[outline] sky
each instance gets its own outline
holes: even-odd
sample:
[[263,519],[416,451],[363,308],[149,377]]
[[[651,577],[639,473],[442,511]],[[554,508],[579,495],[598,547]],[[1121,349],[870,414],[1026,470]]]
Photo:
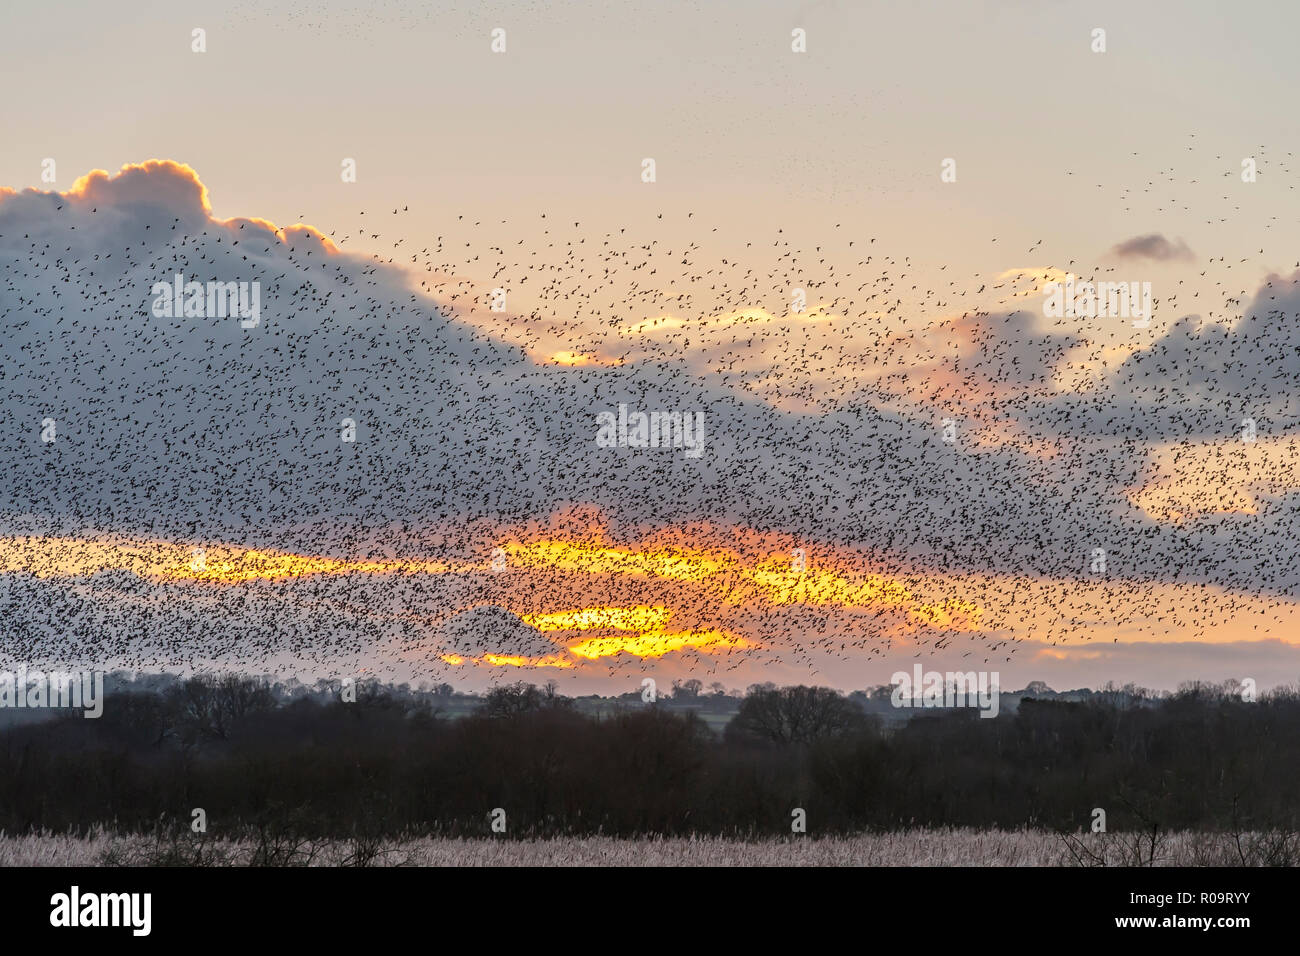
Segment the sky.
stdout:
[[[32,4],[0,14],[6,148],[0,151],[1,428],[8,449],[0,495],[0,599],[13,609],[2,651],[15,661],[352,673],[464,685],[553,678],[572,692],[631,690],[643,679],[872,686],[913,665],[1000,671],[1004,687],[1043,679],[1056,688],[1250,677],[1266,688],[1298,679],[1295,619],[1300,266],[1295,127],[1282,81],[1299,15],[1290,3],[847,3],[246,3]],[[175,277],[260,284],[256,325],[225,315],[160,314],[155,286]],[[1047,293],[1068,276],[1149,289],[1149,319],[1050,312]],[[621,410],[700,416],[699,449],[637,447],[599,425]]]

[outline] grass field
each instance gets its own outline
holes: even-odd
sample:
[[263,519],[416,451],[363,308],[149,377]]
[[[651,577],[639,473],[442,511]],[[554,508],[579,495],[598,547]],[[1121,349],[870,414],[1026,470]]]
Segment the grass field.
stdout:
[[1296,866],[1299,842],[1295,833],[1217,834],[1186,832],[1157,835],[1153,841],[1150,834],[1084,834],[1064,836],[1039,829],[1018,831],[938,829],[838,837],[746,841],[711,837],[662,839],[566,838],[541,840],[420,838],[392,842],[268,840],[202,840],[191,836],[168,838],[98,832],[88,836],[42,834],[18,836],[0,835],[0,866],[128,865],[285,866],[939,866]]

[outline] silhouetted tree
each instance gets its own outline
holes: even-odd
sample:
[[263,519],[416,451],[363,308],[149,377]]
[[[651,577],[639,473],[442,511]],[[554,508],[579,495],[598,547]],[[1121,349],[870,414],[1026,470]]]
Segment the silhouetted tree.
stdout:
[[704,686],[702,681],[693,678],[685,681],[675,680],[672,682],[674,700],[694,700],[698,698]]
[[867,722],[861,709],[834,690],[818,687],[797,686],[777,689],[758,689],[745,698],[736,717],[728,724],[726,733],[733,738],[746,738],[769,741],[781,744],[810,743],[825,738],[845,735],[863,729]]

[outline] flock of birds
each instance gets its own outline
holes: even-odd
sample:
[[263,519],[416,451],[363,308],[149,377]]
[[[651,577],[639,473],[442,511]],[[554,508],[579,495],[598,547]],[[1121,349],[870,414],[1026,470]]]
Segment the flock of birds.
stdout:
[[[1293,455],[1251,455],[1237,439],[1246,417],[1264,441],[1285,441],[1300,422],[1291,386],[1300,367],[1300,271],[1258,279],[1267,251],[1250,258],[1185,253],[1188,274],[1160,294],[1152,330],[1041,316],[1041,285],[1068,272],[1103,281],[1135,275],[1134,263],[1100,251],[1096,259],[964,274],[899,253],[839,222],[809,247],[779,228],[731,248],[695,217],[601,230],[543,212],[527,224],[458,216],[444,234],[415,242],[401,232],[410,204],[358,212],[356,229],[275,231],[255,220],[214,221],[200,207],[167,208],[47,194],[0,198],[0,320],[6,336],[0,379],[7,456],[0,498],[0,643],[12,658],[111,660],[122,664],[335,665],[343,659],[440,682],[472,660],[509,679],[523,666],[652,674],[666,656],[694,675],[771,672],[834,683],[836,663],[950,652],[987,663],[1009,660],[1021,641],[1078,642],[1100,621],[1131,638],[1196,637],[1234,614],[1256,617],[1255,632],[1285,623],[1295,585]],[[706,412],[708,451],[697,464],[673,449],[599,449],[592,419],[619,404]],[[261,287],[261,323],[252,330],[213,315],[154,316],[149,289],[179,273],[195,281],[257,280]],[[1152,478],[1151,449],[1167,446],[1184,469],[1187,515],[1161,521],[1135,507],[1129,494]],[[559,635],[524,624],[523,617],[568,609],[662,607],[674,618],[637,631],[613,622]],[[1242,514],[1240,486],[1199,484],[1192,451],[1209,443],[1236,458],[1268,513]],[[603,544],[570,563],[500,566],[500,546],[545,539]],[[190,555],[224,549],[235,566],[276,556],[265,573],[227,584]],[[806,548],[819,556],[789,580],[762,562]],[[610,639],[611,654],[580,660],[565,648],[592,637]],[[931,596],[944,591],[984,610],[976,622]],[[1041,241],[1006,251],[1012,266],[1042,254]],[[1180,183],[1164,168],[1140,192]],[[1095,549],[1111,554],[1111,569],[1096,580]],[[643,653],[616,650],[634,632]],[[696,572],[719,553],[736,560]]]

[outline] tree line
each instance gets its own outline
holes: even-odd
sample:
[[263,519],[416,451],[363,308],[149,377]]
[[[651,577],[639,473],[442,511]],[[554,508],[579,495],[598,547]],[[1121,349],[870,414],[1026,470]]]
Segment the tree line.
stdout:
[[152,685],[117,685],[98,720],[69,715],[0,730],[0,827],[9,832],[83,830],[100,825],[122,831],[149,831],[164,821],[185,828],[200,807],[214,835],[271,826],[312,837],[427,835],[491,836],[494,810],[505,820],[505,835],[789,835],[793,810],[803,809],[809,834],[947,826],[1087,830],[1101,807],[1110,830],[1296,828],[1300,804],[1300,694],[1282,690],[1247,703],[1228,686],[1188,686],[1174,694],[1097,693],[1084,700],[1021,699],[1016,710],[985,720],[966,708],[930,711],[891,728],[857,696],[818,687],[752,686],[721,733],[712,730],[697,713],[627,695],[612,712],[586,714],[552,685],[513,684],[478,697],[473,710],[452,720],[441,704],[457,696],[449,688],[418,694],[369,681],[346,701],[334,690],[291,695],[264,678],[202,676]]

